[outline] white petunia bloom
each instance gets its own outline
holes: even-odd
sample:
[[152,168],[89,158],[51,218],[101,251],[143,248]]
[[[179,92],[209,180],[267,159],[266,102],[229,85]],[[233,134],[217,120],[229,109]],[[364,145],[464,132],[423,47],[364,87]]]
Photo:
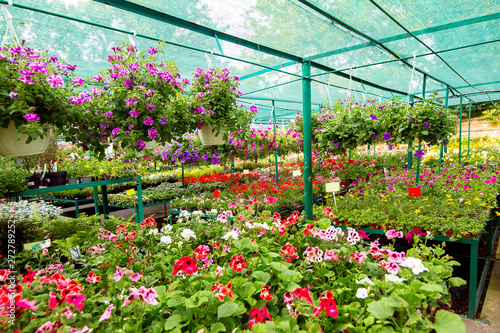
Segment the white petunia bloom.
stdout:
[[152,235],[150,234],[157,235],[158,233],[158,229],[154,228],[153,228],[149,230],[148,235]]
[[368,297],[368,289],[366,288],[358,288],[357,290],[356,297],[360,299],[364,299]]
[[405,279],[397,277],[396,275],[392,274],[385,274],[385,277],[386,281],[392,282],[395,283],[401,283],[406,280]]
[[239,234],[238,235],[237,231],[233,230],[227,233],[223,236],[222,235],[222,239],[227,240],[228,240],[230,236],[231,237],[235,240],[238,240]]
[[167,245],[172,243],[172,240],[170,236],[163,236],[160,238],[160,242],[167,244]]
[[186,240],[188,240],[192,238],[196,239],[196,235],[195,234],[192,230],[188,229],[184,229],[181,233],[180,236],[184,238]]
[[404,261],[399,265],[403,267],[411,268],[413,273],[417,275],[425,271],[429,271],[423,264],[421,259],[417,258],[410,257],[406,257]]
[[173,228],[171,225],[167,224],[163,226],[162,231],[163,233],[167,234],[171,232]]
[[370,279],[367,277],[366,277],[358,281],[357,279],[356,282],[358,284],[365,284],[374,285],[374,282]]

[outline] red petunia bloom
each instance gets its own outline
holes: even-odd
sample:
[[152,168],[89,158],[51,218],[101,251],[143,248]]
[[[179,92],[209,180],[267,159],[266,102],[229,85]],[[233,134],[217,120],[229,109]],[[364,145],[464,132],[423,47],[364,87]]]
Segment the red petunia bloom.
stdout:
[[149,227],[151,228],[156,226],[156,223],[154,219],[152,218],[147,218],[142,222],[140,224],[142,229],[146,229],[144,228]]
[[335,318],[339,316],[339,312],[338,312],[335,300],[333,298],[333,294],[330,290],[325,292],[325,297],[321,298],[320,299],[320,306],[313,309],[313,313],[316,313],[315,317],[318,317],[321,311],[325,310],[325,313],[333,318]]
[[228,266],[236,271],[239,272],[244,269],[246,268],[246,264],[243,255],[237,255],[235,253],[231,259],[231,264]]
[[267,285],[264,285],[262,288],[260,295],[260,296],[262,300],[271,301],[273,298],[271,294],[269,292],[271,287]]
[[270,315],[266,306],[263,306],[263,308],[259,310],[256,306],[248,313],[253,319],[249,321],[249,328],[252,329],[253,325],[257,322],[261,323],[265,323],[267,321],[272,321],[271,315]]
[[178,262],[174,264],[174,267],[173,276],[177,275],[178,273],[190,275],[196,273],[198,270],[197,263],[194,259],[187,256],[181,258]]

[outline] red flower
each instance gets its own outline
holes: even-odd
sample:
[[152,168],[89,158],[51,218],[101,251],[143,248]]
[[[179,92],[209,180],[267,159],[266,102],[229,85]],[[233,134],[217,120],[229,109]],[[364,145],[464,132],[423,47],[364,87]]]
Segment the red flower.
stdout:
[[313,234],[313,232],[312,232],[315,226],[314,224],[309,224],[305,227],[307,228],[303,231],[305,237],[306,236],[310,234]]
[[249,321],[249,327],[251,330],[253,326],[256,322],[263,323],[267,321],[272,321],[271,315],[270,315],[266,306],[262,306],[264,307],[260,310],[256,307],[255,307],[248,313],[253,319]]
[[190,275],[196,273],[198,270],[197,264],[196,260],[193,259],[189,257],[186,256],[181,258],[178,262],[174,264],[174,267],[173,276],[177,275],[180,271],[184,274]]
[[260,295],[261,299],[264,300],[271,301],[273,298],[271,294],[269,292],[271,287],[267,285],[264,285],[262,288]]
[[338,312],[335,300],[333,298],[333,294],[330,290],[325,292],[325,297],[321,298],[320,299],[320,306],[316,308],[313,309],[313,313],[317,313],[315,317],[318,317],[321,311],[325,310],[326,314],[332,317],[333,318],[335,318],[339,316],[339,312]]
[[313,304],[309,291],[310,286],[305,287],[307,288],[296,288],[296,290],[292,293],[294,293],[294,297],[297,298],[302,301],[305,301],[313,305]]
[[88,276],[86,280],[88,282],[92,283],[96,283],[100,281],[101,279],[101,277],[96,275],[91,271],[88,274]]
[[203,249],[203,246],[200,246],[194,250],[194,255],[195,259],[206,259],[208,257],[208,253]]
[[34,281],[35,273],[37,272],[28,269],[26,275],[23,276],[22,282],[25,283],[32,283]]
[[227,296],[230,298],[234,298],[234,294],[231,290],[232,286],[232,282],[231,281],[225,286],[216,282],[212,288],[212,292],[216,292],[215,297],[221,301],[222,303],[224,300],[225,296]]
[[281,250],[281,254],[283,255],[292,257],[294,259],[298,259],[297,250],[296,248],[291,245],[291,244],[288,243],[282,247]]
[[222,243],[218,242],[212,247],[215,249],[220,247],[222,245],[220,244]]
[[118,234],[121,232],[126,232],[127,230],[127,226],[126,226],[122,224],[120,224],[117,228],[115,233]]
[[243,255],[237,255],[235,253],[231,259],[231,264],[228,266],[236,271],[239,272],[244,269],[246,268],[245,260],[244,259]]
[[[129,231],[131,232],[126,232],[124,233],[124,237],[125,241],[134,241],[136,239],[136,235],[137,235],[136,231]],[[143,229],[145,228],[144,226]],[[155,221],[154,223],[156,223]],[[142,223],[141,224],[142,226]]]
[[142,222],[140,224],[142,229],[143,229],[147,227],[153,228],[152,227],[156,226],[156,223],[154,219],[152,218],[147,218]]

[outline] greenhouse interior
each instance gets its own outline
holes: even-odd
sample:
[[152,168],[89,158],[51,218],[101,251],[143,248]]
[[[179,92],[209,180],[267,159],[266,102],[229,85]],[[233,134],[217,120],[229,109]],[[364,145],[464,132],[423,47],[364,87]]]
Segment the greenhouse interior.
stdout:
[[0,0],[0,319],[0,331],[19,333],[69,332],[189,332],[193,333],[242,332],[361,332],[378,333],[401,332],[500,332],[500,244],[500,2],[496,0],[364,0],[41,0]]

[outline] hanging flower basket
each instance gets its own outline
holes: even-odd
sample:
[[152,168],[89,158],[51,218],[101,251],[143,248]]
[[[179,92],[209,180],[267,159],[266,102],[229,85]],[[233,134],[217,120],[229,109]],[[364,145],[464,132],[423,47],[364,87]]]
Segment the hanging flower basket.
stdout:
[[217,131],[216,129],[208,125],[204,125],[199,131],[199,135],[202,143],[205,145],[221,145],[225,143],[223,136],[224,133],[220,130],[218,135],[216,135]]
[[[8,157],[30,155],[39,154],[45,152],[48,147],[49,143],[49,135],[46,135],[42,138],[38,138],[34,140],[27,144],[26,143],[28,136],[24,134],[16,142],[15,138],[18,131],[15,126],[13,120],[9,124],[8,128],[0,127],[0,150],[4,155]],[[45,126],[46,133],[48,129],[48,126]]]

